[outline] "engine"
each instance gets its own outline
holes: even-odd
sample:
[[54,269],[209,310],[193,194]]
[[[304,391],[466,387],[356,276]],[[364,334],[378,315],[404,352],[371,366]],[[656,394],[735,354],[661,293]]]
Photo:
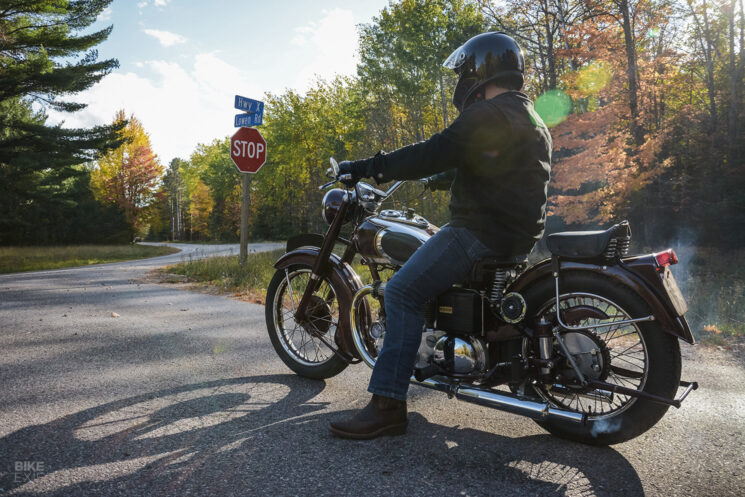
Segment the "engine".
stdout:
[[484,373],[486,366],[486,356],[484,344],[480,338],[473,336],[460,336],[448,335],[441,331],[428,330],[423,334],[417,357],[416,368],[425,368],[431,365],[436,365],[443,371],[450,374],[473,374]]

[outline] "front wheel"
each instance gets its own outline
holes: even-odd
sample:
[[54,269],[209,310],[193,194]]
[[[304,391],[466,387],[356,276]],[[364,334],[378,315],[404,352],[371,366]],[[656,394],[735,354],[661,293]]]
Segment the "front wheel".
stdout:
[[[587,361],[595,369],[588,369],[592,378],[672,399],[680,386],[681,360],[678,338],[664,332],[656,320],[616,326],[612,323],[650,315],[651,311],[645,301],[635,292],[598,274],[569,272],[561,275],[559,305],[562,310],[573,308],[594,308],[608,318],[589,317],[567,325],[574,326],[602,324],[606,326],[580,332],[568,331],[563,334],[565,342],[576,362]],[[540,425],[556,436],[592,445],[609,445],[627,441],[645,432],[660,420],[669,407],[635,397],[605,391],[584,389],[565,381],[555,385],[535,384],[536,392],[555,407],[585,412],[589,420],[583,425],[558,421],[540,421]],[[553,278],[539,283],[524,294],[531,314],[555,322],[556,302]],[[571,369],[566,361],[557,368],[559,377],[571,376]],[[554,353],[563,356],[559,346],[555,342]]]
[[346,368],[347,362],[337,355],[327,344],[336,346],[335,335],[339,327],[340,315],[337,290],[329,279],[325,278],[318,285],[310,300],[307,319],[296,320],[295,311],[310,281],[312,268],[305,264],[296,264],[277,271],[271,281],[267,293],[265,311],[267,328],[272,345],[283,362],[298,375],[313,379],[326,379],[336,375]]

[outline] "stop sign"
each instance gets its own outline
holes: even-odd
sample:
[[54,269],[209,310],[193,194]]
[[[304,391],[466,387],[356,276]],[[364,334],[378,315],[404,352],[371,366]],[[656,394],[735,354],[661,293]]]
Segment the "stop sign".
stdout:
[[254,128],[242,127],[231,137],[231,158],[240,172],[247,173],[256,173],[266,161],[266,142],[258,130]]

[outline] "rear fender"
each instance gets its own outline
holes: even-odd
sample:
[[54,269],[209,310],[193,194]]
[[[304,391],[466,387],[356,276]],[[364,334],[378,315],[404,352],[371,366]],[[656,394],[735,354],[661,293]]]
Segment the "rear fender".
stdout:
[[[339,308],[339,328],[335,336],[336,344],[341,350],[354,357],[359,358],[351,338],[350,313],[351,303],[354,295],[363,285],[358,275],[348,263],[342,262],[338,255],[331,253],[330,258],[330,270],[327,277],[333,289],[337,296]],[[281,270],[297,264],[302,264],[312,267],[320,251],[320,247],[303,246],[283,255],[275,262],[274,267]]]
[[[649,306],[664,331],[692,344],[696,342],[684,317],[676,315],[668,302],[660,281],[659,288],[655,288],[655,281],[647,273],[653,271],[655,267],[652,256],[641,256],[626,259],[622,264],[610,265],[600,265],[591,263],[561,260],[560,275],[569,272],[594,272],[611,279],[618,284],[629,288],[642,297]],[[509,287],[506,291],[520,293],[530,286],[544,279],[553,279],[551,260],[547,259],[530,268],[519,276]]]

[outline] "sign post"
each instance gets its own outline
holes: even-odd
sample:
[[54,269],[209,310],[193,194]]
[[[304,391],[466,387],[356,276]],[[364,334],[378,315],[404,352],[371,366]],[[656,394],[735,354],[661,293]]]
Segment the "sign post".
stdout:
[[250,195],[249,174],[242,174],[242,192],[241,215],[240,238],[239,263],[242,267],[247,263],[248,226],[248,219],[250,199]]
[[240,129],[231,137],[230,152],[231,159],[242,174],[242,194],[240,240],[240,264],[245,265],[247,258],[248,230],[248,217],[250,198],[249,174],[255,174],[262,167],[266,160],[266,142],[257,129],[248,127],[262,124],[264,103],[259,101],[236,95],[234,105],[236,109],[243,110],[244,114],[235,115],[234,126]]

